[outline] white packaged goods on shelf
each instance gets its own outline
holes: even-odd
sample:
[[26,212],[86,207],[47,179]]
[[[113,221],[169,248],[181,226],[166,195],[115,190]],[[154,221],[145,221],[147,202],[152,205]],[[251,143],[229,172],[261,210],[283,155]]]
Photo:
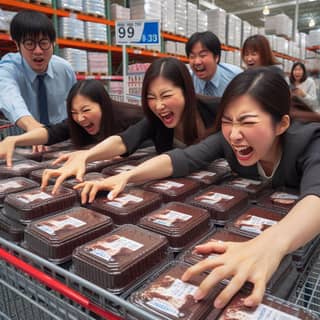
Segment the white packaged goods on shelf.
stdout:
[[111,96],[111,94],[114,95],[122,95],[123,93],[123,85],[122,81],[110,81],[109,84],[109,92]]
[[221,51],[220,62],[225,63],[226,61],[226,51],[221,50],[223,51]]
[[181,42],[176,42],[176,54],[180,55],[184,55],[186,54],[185,49],[185,43]]
[[305,60],[305,63],[307,70],[319,70],[320,68],[320,58],[313,57],[315,58],[309,58]]
[[187,30],[187,1],[185,0],[175,0],[175,16],[176,14],[175,21],[175,33],[179,35],[186,36]]
[[197,11],[197,21],[198,27],[197,31],[199,32],[203,32],[207,30],[208,30],[208,17],[207,12],[199,9]]
[[307,43],[307,34],[305,33],[300,32],[299,35],[299,44],[300,48],[305,48]]
[[58,8],[67,9],[78,11],[83,11],[83,8],[82,1],[76,0],[58,0],[57,3]]
[[243,43],[247,38],[251,36],[251,25],[250,23],[246,21],[242,21],[242,45]]
[[60,55],[65,59],[71,64],[74,71],[77,72],[88,72],[87,61],[87,51],[83,50],[76,49],[70,48],[62,48],[64,49],[60,49]]
[[194,4],[190,2],[187,2],[187,37],[190,37],[193,33],[197,32],[197,6]]
[[88,40],[92,41],[96,41],[107,42],[107,26],[103,24],[101,24],[90,22],[84,22],[85,30],[85,38]]
[[234,64],[234,55],[232,51],[226,51],[225,60],[225,62],[230,64]]
[[103,0],[83,0],[83,11],[86,13],[100,16],[105,17],[105,1]]
[[239,51],[235,51],[233,52],[234,56],[234,65],[241,67],[241,52]]
[[87,52],[88,64],[88,72],[91,73],[99,73],[108,74],[108,53],[102,52]]
[[228,45],[240,48],[241,44],[241,19],[238,17],[232,14],[228,14],[227,17],[227,42],[226,42]]
[[164,31],[174,33],[175,31],[175,0],[164,0],[162,1],[161,2],[161,29]]
[[165,42],[164,40],[165,52],[172,54],[176,54],[176,45],[174,41],[166,40]]
[[135,63],[137,64],[132,64],[128,65],[128,73],[145,73],[149,67],[150,65],[150,63]]
[[225,44],[226,42],[226,11],[220,8],[209,10],[207,11],[208,21],[208,30],[213,32],[219,39],[221,43]]
[[315,46],[320,45],[320,29],[316,30],[310,30],[308,38],[307,46]]
[[59,32],[61,37],[66,38],[82,39],[83,40],[85,39],[84,26],[84,21],[76,19],[77,18],[64,17],[60,17],[59,20]]
[[292,19],[291,19],[286,15],[282,13],[272,16],[266,16],[265,19],[265,32],[268,34],[274,34],[287,37],[290,38],[292,37],[292,30],[293,24]]
[[0,9],[0,30],[5,31],[9,31],[10,29],[10,24],[12,19],[17,12],[15,12],[3,10]]
[[263,27],[259,27],[257,33],[261,35],[265,35],[266,33],[265,32],[265,28]]
[[130,20],[130,8],[127,8],[118,4],[114,3],[112,4],[111,5],[111,19],[114,20]]
[[130,0],[130,9],[131,19],[157,19],[161,20],[161,2],[157,0]]

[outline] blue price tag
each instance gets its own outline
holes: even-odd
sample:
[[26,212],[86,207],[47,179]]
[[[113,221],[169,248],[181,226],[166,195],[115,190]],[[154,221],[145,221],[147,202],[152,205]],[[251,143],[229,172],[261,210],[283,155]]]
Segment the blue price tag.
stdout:
[[132,20],[127,21],[116,21],[116,44],[121,45],[139,44],[152,45],[156,45],[160,44],[160,25],[159,21],[154,21]]

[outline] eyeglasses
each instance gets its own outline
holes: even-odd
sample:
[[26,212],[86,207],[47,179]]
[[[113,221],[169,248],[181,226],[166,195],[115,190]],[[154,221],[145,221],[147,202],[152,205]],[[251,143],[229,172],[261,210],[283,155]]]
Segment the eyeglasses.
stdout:
[[42,39],[38,41],[36,41],[31,39],[27,39],[22,42],[22,43],[26,50],[27,49],[28,51],[32,51],[36,48],[37,44],[42,50],[47,50],[51,48],[52,42],[48,39]]

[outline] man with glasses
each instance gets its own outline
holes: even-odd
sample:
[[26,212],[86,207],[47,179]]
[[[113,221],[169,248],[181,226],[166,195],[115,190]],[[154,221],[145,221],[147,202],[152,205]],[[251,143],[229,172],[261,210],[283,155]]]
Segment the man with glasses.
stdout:
[[210,31],[206,31],[204,32],[196,32],[189,38],[186,44],[186,54],[189,58],[189,62],[192,72],[193,82],[197,93],[205,95],[221,97],[229,82],[238,74],[243,70],[235,65],[220,62],[221,52],[221,45],[220,41],[216,35]]
[[53,54],[53,50],[56,38],[55,29],[50,19],[42,13],[34,11],[21,11],[14,16],[10,26],[10,33],[12,38],[16,44],[19,52],[6,54],[0,61],[0,109],[7,119],[22,129],[28,131],[44,125],[54,124],[63,121],[67,116],[65,102],[69,90],[76,81],[74,72],[70,64],[65,60]]

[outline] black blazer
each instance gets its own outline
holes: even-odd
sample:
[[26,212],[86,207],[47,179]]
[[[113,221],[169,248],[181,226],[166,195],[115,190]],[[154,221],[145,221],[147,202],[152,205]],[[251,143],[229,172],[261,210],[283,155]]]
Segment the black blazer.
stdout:
[[[309,194],[320,196],[320,123],[302,123],[295,120],[286,132],[282,135],[282,157],[272,179],[272,187],[279,187],[300,188],[300,192],[302,197]],[[226,158],[232,170],[241,176],[247,178],[258,178],[259,176],[257,165],[250,166],[246,167],[239,164],[230,146],[223,136],[221,132],[211,135],[198,144],[189,147],[182,150],[178,149],[173,150],[168,153],[172,161],[174,177],[185,176],[191,172],[205,167],[213,161],[219,158]]]

